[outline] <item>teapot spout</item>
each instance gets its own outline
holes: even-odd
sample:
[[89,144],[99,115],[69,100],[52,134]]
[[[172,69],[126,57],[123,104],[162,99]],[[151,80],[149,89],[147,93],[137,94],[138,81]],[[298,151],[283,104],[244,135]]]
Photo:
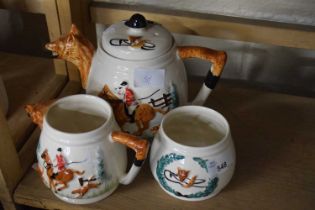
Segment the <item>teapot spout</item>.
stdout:
[[58,58],[63,59],[72,63],[77,67],[80,73],[82,88],[86,89],[87,82],[90,70],[90,68],[95,49],[91,42],[81,34],[77,27],[73,23],[70,30],[68,34],[52,42],[45,44],[45,48],[52,51],[53,55]]

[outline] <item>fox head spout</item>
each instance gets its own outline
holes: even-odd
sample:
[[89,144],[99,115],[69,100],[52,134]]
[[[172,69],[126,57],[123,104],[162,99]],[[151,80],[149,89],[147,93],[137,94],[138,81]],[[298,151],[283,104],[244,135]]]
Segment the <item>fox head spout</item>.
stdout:
[[85,90],[87,84],[87,80],[89,75],[92,58],[94,54],[95,49],[91,42],[82,35],[76,26],[72,24],[70,31],[68,34],[56,40],[45,45],[46,49],[52,51],[54,55],[58,58],[63,59],[72,63],[79,69],[81,80],[82,86]]

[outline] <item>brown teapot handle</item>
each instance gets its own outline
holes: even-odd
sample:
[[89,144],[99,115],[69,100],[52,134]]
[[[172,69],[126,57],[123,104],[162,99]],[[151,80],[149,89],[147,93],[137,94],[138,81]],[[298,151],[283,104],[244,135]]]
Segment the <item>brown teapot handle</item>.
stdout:
[[[180,57],[180,58],[184,59],[189,58],[197,58],[208,61],[212,64],[211,68],[204,82],[204,87],[202,87],[194,101],[192,103],[197,105],[202,105],[205,101],[210,93],[211,90],[214,89],[219,79],[225,65],[227,58],[226,52],[222,51],[218,51],[213,49],[203,47],[191,46],[181,46],[179,47],[178,48],[178,53]],[[206,90],[207,87],[210,90]]]

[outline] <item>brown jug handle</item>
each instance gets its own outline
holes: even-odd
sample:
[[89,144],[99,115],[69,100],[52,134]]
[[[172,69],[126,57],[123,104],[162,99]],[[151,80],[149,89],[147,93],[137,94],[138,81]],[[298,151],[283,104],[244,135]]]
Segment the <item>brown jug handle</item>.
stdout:
[[124,145],[125,145],[135,151],[135,159],[131,168],[127,174],[120,180],[120,183],[125,184],[130,184],[139,172],[143,163],[147,156],[149,150],[150,144],[148,140],[142,139],[139,138],[133,135],[119,131],[113,131],[111,135],[114,142],[118,142]]
[[197,105],[203,105],[206,100],[211,92],[215,87],[219,79],[225,65],[227,58],[226,52],[222,51],[218,51],[213,49],[203,47],[191,46],[182,46],[178,47],[178,53],[181,59],[193,58],[197,58],[208,61],[212,64],[211,68],[207,75],[203,85],[196,97],[193,101],[192,104]]

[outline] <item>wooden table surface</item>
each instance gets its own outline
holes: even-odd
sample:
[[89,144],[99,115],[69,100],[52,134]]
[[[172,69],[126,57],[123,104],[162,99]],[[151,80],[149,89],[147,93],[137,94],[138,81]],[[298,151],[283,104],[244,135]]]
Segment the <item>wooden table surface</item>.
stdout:
[[[237,158],[236,171],[231,181],[225,189],[215,197],[205,201],[197,202],[189,202],[178,200],[168,195],[160,188],[150,172],[148,161],[144,164],[143,169],[133,183],[127,186],[120,185],[116,191],[107,198],[95,204],[74,206],[59,200],[42,184],[40,178],[31,168],[15,191],[14,198],[16,202],[40,208],[57,209],[132,209],[239,209],[293,209],[315,209],[315,110],[315,98],[310,98],[269,92],[221,80],[216,89],[209,98],[206,105],[222,113],[230,123],[232,135],[235,143]],[[196,92],[197,82],[193,82],[192,92]]]

